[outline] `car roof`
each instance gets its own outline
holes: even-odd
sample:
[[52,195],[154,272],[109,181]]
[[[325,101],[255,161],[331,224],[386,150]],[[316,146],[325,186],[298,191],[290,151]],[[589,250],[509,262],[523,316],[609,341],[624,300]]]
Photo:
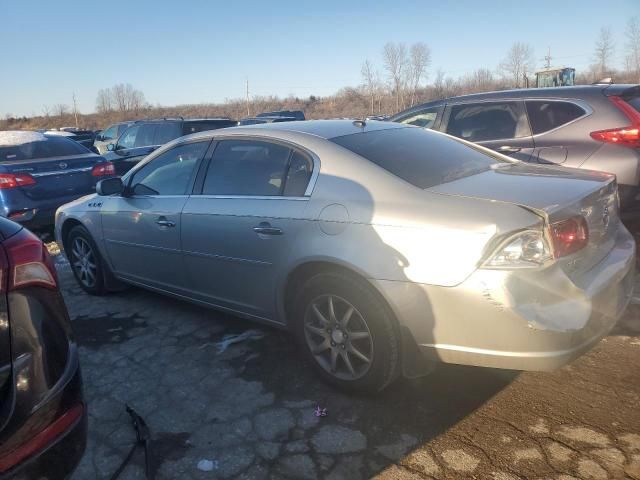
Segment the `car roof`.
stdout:
[[[248,133],[264,131],[277,131],[294,132],[310,134],[321,138],[328,139],[352,134],[406,127],[405,125],[388,122],[374,121],[361,122],[360,120],[308,120],[304,121],[281,122],[257,124],[230,128],[223,130],[226,132],[233,131],[237,132],[241,129]],[[212,131],[207,133],[215,135]]]

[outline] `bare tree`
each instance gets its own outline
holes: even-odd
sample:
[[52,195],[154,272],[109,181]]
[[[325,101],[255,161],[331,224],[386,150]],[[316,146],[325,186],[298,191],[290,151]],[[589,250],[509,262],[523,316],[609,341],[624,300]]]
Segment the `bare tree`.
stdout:
[[640,21],[639,17],[635,16],[628,19],[625,35],[627,40],[626,46],[628,55],[627,56],[629,63],[627,70],[635,72],[638,82],[640,82]]
[[370,113],[373,114],[375,109],[374,104],[375,104],[377,88],[376,79],[376,73],[374,68],[371,62],[367,59],[363,64],[361,68],[361,74],[363,78],[364,86],[365,90],[370,98]]
[[117,84],[110,89],[110,97],[116,109],[120,112],[124,113],[132,112],[136,114],[147,105],[145,99],[143,92],[134,88],[131,84]]
[[56,104],[53,108],[53,114],[61,119],[66,115],[68,114],[69,109],[67,105],[63,104]]
[[49,117],[51,113],[51,108],[47,105],[43,105],[42,108],[42,112],[44,117],[49,118]]
[[410,49],[408,74],[411,93],[410,107],[414,105],[418,88],[422,79],[427,77],[427,68],[429,67],[431,60],[431,53],[428,45],[422,42],[419,42],[412,45]]
[[506,56],[500,64],[499,69],[504,77],[510,79],[511,87],[519,88],[524,84],[527,77],[527,72],[531,72],[535,67],[533,48],[528,44],[521,42],[515,42],[512,46]]
[[96,111],[99,113],[108,113],[113,111],[114,105],[114,100],[112,94],[111,89],[99,89],[96,100]]
[[396,111],[399,111],[404,105],[404,96],[403,96],[405,72],[408,63],[407,54],[407,49],[405,44],[401,43],[388,42],[383,49],[383,56],[384,66],[389,75],[396,101]]
[[606,77],[610,69],[614,52],[614,45],[612,32],[610,27],[602,27],[598,38],[596,42],[594,53],[594,65],[600,77]]

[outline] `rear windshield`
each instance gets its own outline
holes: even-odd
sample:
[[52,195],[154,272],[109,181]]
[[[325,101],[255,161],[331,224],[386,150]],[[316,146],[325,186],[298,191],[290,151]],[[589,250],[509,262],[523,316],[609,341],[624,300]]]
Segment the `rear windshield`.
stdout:
[[340,145],[374,163],[400,178],[419,188],[424,189],[490,170],[492,165],[503,161],[497,158],[465,144],[451,137],[417,128],[403,128],[373,131],[348,135],[331,139],[334,143]]
[[90,153],[87,149],[78,143],[65,137],[57,136],[47,136],[45,140],[37,141],[15,145],[6,145],[0,146],[0,162],[49,158],[83,154]]

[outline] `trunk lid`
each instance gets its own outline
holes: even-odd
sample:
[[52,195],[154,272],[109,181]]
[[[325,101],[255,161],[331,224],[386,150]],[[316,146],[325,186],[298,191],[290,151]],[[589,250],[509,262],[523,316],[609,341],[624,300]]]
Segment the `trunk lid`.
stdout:
[[35,184],[18,187],[30,198],[37,200],[41,200],[74,195],[80,195],[92,192],[95,187],[95,179],[92,175],[92,170],[95,165],[104,160],[99,156],[89,152],[85,154],[71,155],[41,159],[36,159],[9,161],[0,161],[0,173],[29,174],[36,180]]
[[548,225],[577,215],[582,215],[586,219],[589,230],[589,241],[587,247],[572,255],[559,259],[566,272],[572,276],[585,272],[601,261],[614,246],[616,234],[620,224],[615,177],[606,173],[549,166],[528,165],[519,162],[511,164],[497,164],[495,168],[488,171],[429,188],[429,192],[515,204],[535,212],[544,218]]

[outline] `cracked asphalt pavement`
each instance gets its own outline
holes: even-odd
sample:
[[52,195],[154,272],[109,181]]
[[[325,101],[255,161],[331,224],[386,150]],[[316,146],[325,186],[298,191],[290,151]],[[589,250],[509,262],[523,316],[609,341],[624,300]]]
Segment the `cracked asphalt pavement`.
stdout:
[[[109,479],[136,439],[124,406],[127,402],[145,419],[152,432],[157,479],[270,478],[304,478],[354,479],[378,476],[382,479],[573,479],[640,478],[640,305],[632,305],[614,331],[589,353],[563,369],[550,373],[523,373],[449,365],[440,367],[430,376],[414,381],[401,380],[377,397],[345,396],[322,383],[302,360],[287,333],[135,288],[105,297],[89,297],[76,284],[65,258],[55,255],[60,282],[79,344],[89,417],[88,449],[73,479]],[[144,458],[138,451],[120,479],[144,479]],[[210,471],[202,471],[197,467],[201,460],[211,460]],[[318,417],[313,410],[326,407],[327,416]],[[228,335],[242,335],[235,344]],[[47,244],[54,255],[56,243]]]

